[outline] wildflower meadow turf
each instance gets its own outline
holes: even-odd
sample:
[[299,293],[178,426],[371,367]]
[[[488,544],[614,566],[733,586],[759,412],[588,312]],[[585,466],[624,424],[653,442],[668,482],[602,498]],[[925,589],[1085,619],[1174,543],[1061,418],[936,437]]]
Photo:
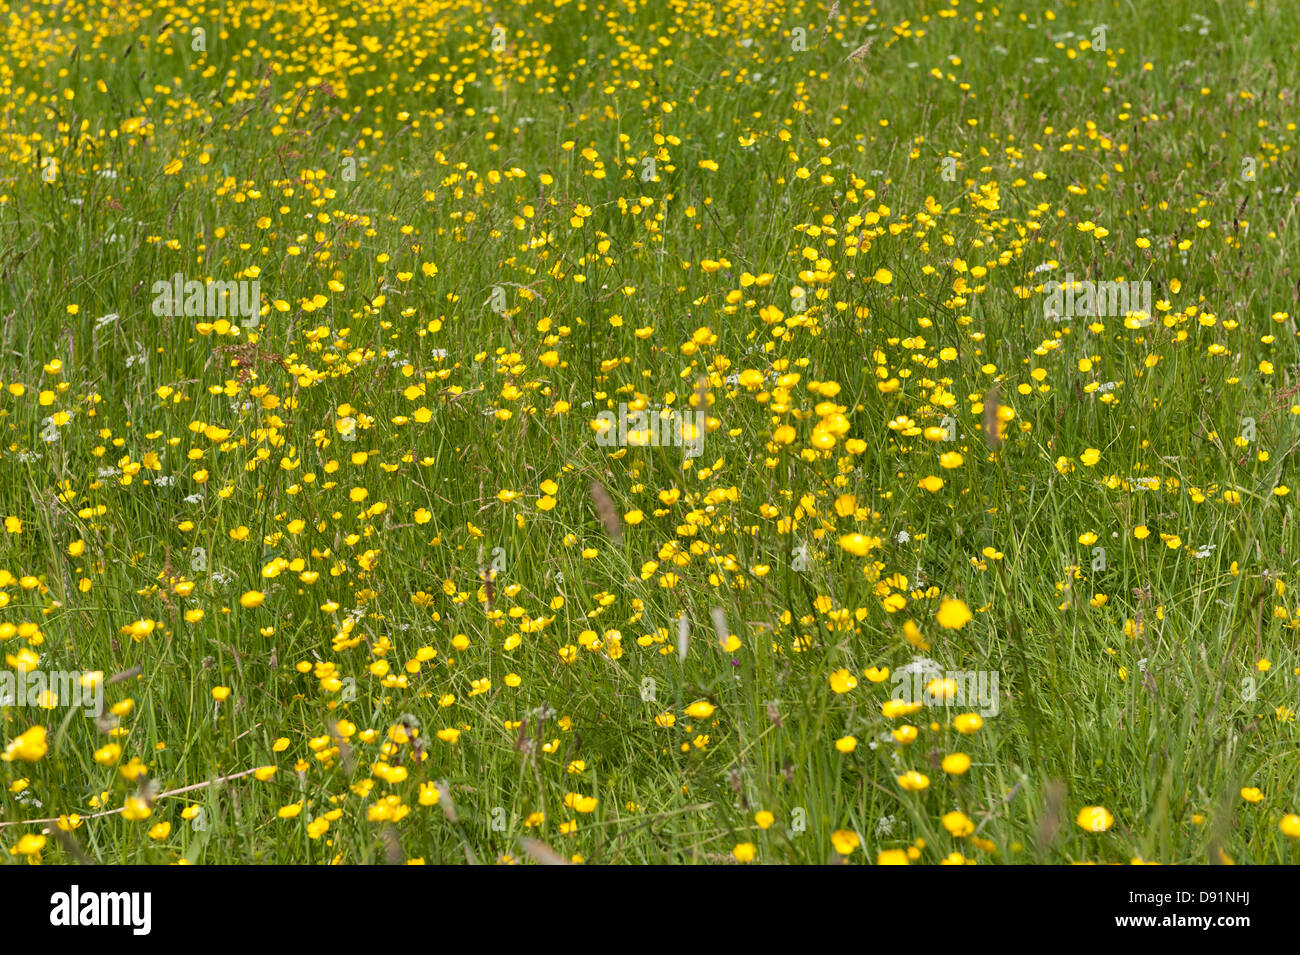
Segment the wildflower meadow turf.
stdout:
[[1285,863],[1300,860],[1300,607],[1294,496],[1300,439],[1300,185],[1295,152],[1300,7],[1285,2],[897,0],[868,3],[250,0],[69,3],[3,3],[0,75],[0,856],[5,863],[295,863],[584,861],[592,863]]

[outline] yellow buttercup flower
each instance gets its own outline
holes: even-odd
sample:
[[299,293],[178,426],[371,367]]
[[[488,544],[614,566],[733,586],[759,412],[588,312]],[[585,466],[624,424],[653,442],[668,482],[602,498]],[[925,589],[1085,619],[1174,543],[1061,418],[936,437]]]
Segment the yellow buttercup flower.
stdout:
[[937,622],[946,629],[955,630],[961,629],[972,619],[972,615],[966,604],[958,599],[944,599],[936,615]]
[[975,828],[973,823],[966,815],[959,811],[953,811],[945,814],[941,819],[941,823],[952,836],[960,838],[969,835],[974,832]]
[[832,844],[836,852],[842,856],[848,856],[860,846],[861,840],[855,831],[847,830],[836,830],[831,836]]
[[929,778],[923,774],[913,770],[905,773],[897,777],[897,782],[900,787],[906,791],[913,792],[918,792],[927,788],[930,784]]
[[564,799],[564,805],[568,808],[580,813],[590,813],[594,811],[598,803],[597,797],[590,797],[575,793],[567,793]]
[[945,756],[941,762],[941,767],[943,771],[951,775],[962,775],[969,770],[971,763],[971,759],[967,754],[961,753],[954,753]]
[[751,862],[756,856],[756,848],[753,843],[746,842],[738,844],[733,848],[732,853],[733,857],[739,862],[744,863]]
[[0,758],[6,762],[18,761],[31,762],[37,762],[45,756],[48,750],[48,746],[46,742],[46,731],[43,726],[37,725],[31,728],[9,742]]
[[10,854],[32,857],[38,856],[44,848],[47,841],[45,835],[28,833],[22,836],[10,850]]
[[839,544],[842,549],[855,556],[862,557],[867,555],[870,551],[879,546],[880,540],[858,533],[851,533],[840,537]]
[[983,725],[983,720],[978,713],[967,713],[961,714],[954,718],[953,724],[956,729],[964,735],[970,735],[978,731]]
[[842,668],[831,673],[829,679],[831,688],[835,694],[846,694],[858,685],[858,681],[851,671]]
[[1090,832],[1102,832],[1111,828],[1114,822],[1113,816],[1105,807],[1097,806],[1087,806],[1080,810],[1075,822],[1082,828]]

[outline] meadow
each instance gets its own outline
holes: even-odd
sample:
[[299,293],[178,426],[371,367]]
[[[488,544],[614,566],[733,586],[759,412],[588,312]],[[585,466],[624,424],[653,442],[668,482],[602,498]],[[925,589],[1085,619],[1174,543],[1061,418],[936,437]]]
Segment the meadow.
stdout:
[[812,864],[1292,863],[1300,860],[1300,621],[1292,492],[1300,442],[1300,179],[1295,158],[1300,7],[1290,2],[894,0],[866,3],[659,0],[2,2],[0,79],[0,861],[9,864],[363,864],[367,863]]

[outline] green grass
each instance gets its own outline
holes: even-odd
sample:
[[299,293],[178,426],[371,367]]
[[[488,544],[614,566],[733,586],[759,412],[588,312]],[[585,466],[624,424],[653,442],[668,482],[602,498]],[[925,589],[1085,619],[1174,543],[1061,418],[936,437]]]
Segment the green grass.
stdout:
[[[449,3],[8,5],[0,59],[0,458],[0,650],[12,671],[24,646],[44,670],[141,671],[104,689],[118,727],[66,708],[0,707],[0,746],[39,725],[48,731],[42,758],[0,762],[0,846],[44,831],[43,861],[258,863],[524,861],[528,838],[592,863],[726,862],[746,842],[764,862],[875,861],[885,850],[983,863],[1296,861],[1297,673],[1292,471],[1299,441],[1295,94],[1280,65],[1295,61],[1300,16],[1292,4],[1167,4],[912,2],[821,4]],[[968,736],[953,724],[971,705],[884,716],[893,682],[871,680],[916,658],[908,620],[944,668],[998,673],[1001,706]],[[671,447],[600,447],[590,422],[622,401],[691,410],[704,396],[710,424],[698,459]],[[265,310],[256,329],[152,312],[153,287],[176,275],[259,282]],[[1044,282],[1077,279],[1151,282],[1153,321],[1045,317]],[[1085,806],[1106,806],[1114,826],[1092,833],[1075,821]],[[1000,440],[985,425],[985,402],[1015,410]],[[948,597],[974,614],[959,630],[935,620]],[[78,812],[74,851],[44,819]],[[105,813],[144,793],[148,819]],[[618,517],[603,521],[591,484],[605,488]],[[910,769],[930,778],[918,793],[897,782]],[[972,761],[962,776],[940,766],[959,751]],[[715,607],[740,646],[720,647]],[[113,766],[93,758],[112,741],[123,750]],[[926,439],[951,416],[954,441]],[[835,693],[840,668],[858,685]]]

